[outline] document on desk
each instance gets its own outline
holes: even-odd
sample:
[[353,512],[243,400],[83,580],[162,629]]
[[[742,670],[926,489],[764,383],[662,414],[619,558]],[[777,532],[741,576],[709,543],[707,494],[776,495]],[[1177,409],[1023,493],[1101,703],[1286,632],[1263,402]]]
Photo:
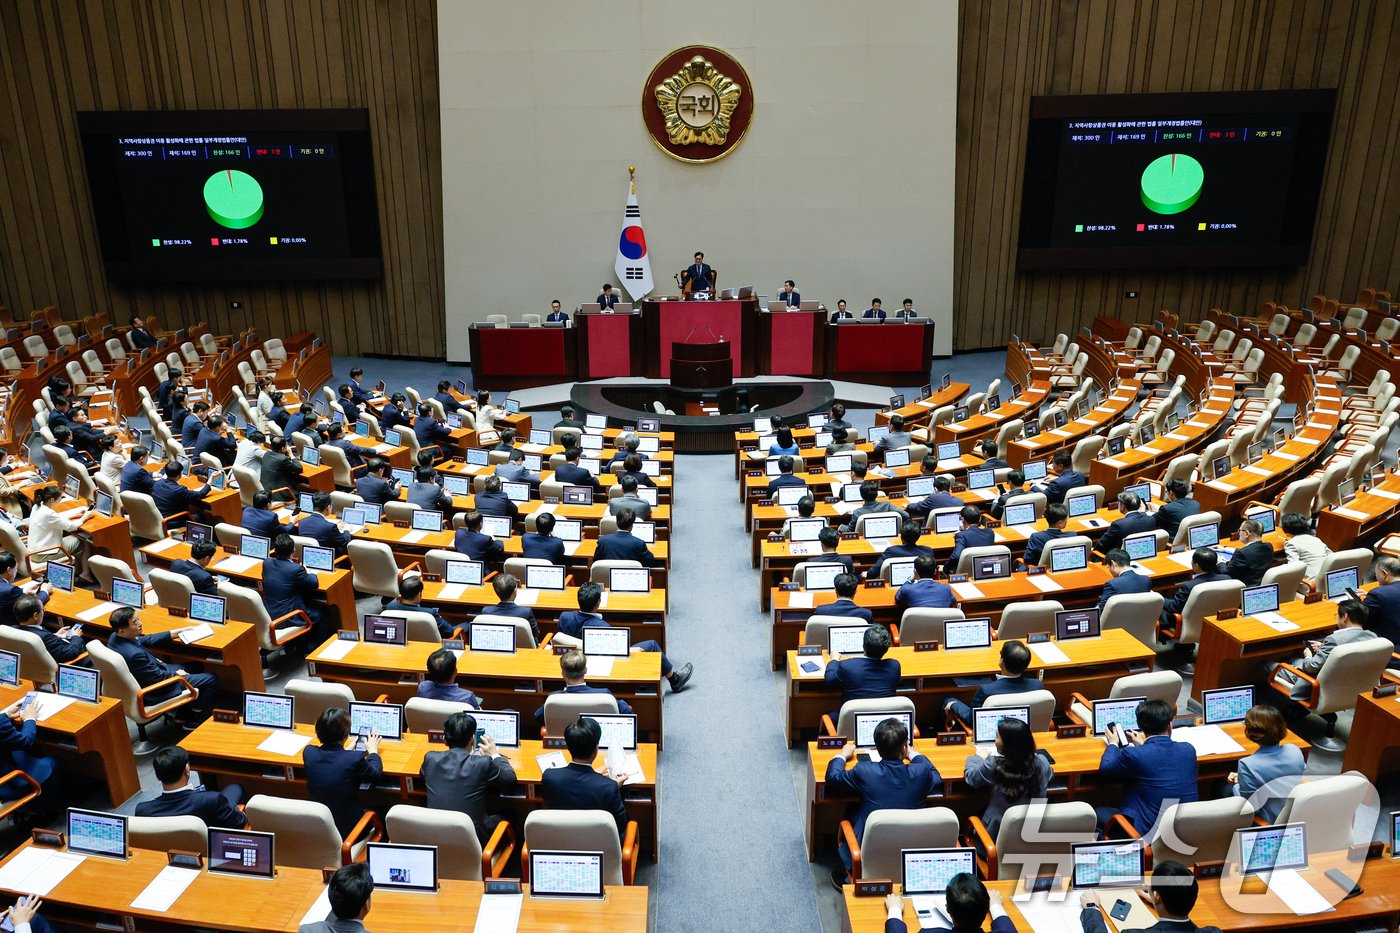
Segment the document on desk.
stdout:
[[1279,632],[1285,632],[1299,629],[1299,625],[1289,620],[1277,612],[1269,611],[1257,613],[1251,617]]
[[1186,421],[1184,426],[1196,428],[1206,428],[1210,426],[1209,422],[1194,420],[1195,419]]
[[1215,489],[1227,492],[1234,492],[1237,488],[1235,485],[1218,480],[1207,481],[1206,485]]
[[1300,459],[1297,455],[1287,452],[1279,450],[1275,450],[1269,455],[1271,456],[1278,457],[1290,461],[1296,461]]
[[567,762],[562,751],[552,751],[547,753],[541,754],[536,756],[537,764],[542,772],[556,768],[562,768],[567,766]]
[[1055,429],[1048,432],[1050,435],[1058,437],[1065,438],[1072,436],[1073,432],[1068,431],[1061,429]]
[[813,556],[821,553],[821,545],[817,542],[794,542],[789,544],[789,551],[792,556]]
[[444,585],[438,595],[437,599],[448,600],[452,600],[459,599],[464,593],[468,584],[454,583],[450,583]]
[[1047,593],[1062,590],[1063,586],[1051,577],[1047,575],[1034,575],[1026,578],[1029,583],[1041,592]]
[[1114,414],[1116,410],[1113,406],[1104,406],[1096,406],[1093,410],[1096,412],[1106,414]]
[[565,542],[564,548],[566,556],[574,556],[582,543],[581,541],[571,541],[569,542]]
[[599,609],[605,609],[608,605],[609,592],[605,590],[600,595]]
[[1269,874],[1268,888],[1283,901],[1285,905],[1297,915],[1301,916],[1333,911],[1336,909],[1294,869],[1278,869]]
[[310,743],[311,737],[293,732],[280,730],[273,730],[269,736],[257,746],[258,750],[289,757],[299,756],[304,748]]
[[81,855],[36,847],[31,847],[20,851],[0,872],[0,888],[33,895],[46,896],[87,858]]
[[548,446],[544,445],[528,444],[522,444],[521,447],[526,453],[540,454],[548,450]]
[[1201,726],[1177,728],[1172,730],[1171,739],[1189,744],[1195,749],[1198,758],[1213,755],[1234,755],[1243,754],[1245,749],[1218,725],[1205,725]]
[[815,592],[807,591],[790,591],[788,594],[788,606],[795,609],[802,608],[808,609],[813,608]]
[[1368,520],[1371,516],[1364,512],[1343,507],[1333,507],[1331,511],[1335,514],[1359,520]]
[[402,543],[417,543],[427,538],[430,532],[423,530],[411,530],[403,534],[404,535],[398,540]]
[[300,925],[303,926],[324,921],[330,917],[331,911],[327,887],[323,888],[319,896],[300,921]]
[[523,901],[524,894],[485,894],[481,897],[473,933],[513,933],[517,928]]
[[334,661],[344,659],[359,643],[355,641],[338,639],[322,649],[312,660],[319,660]]
[[1081,933],[1080,913],[1081,909],[1078,896],[1071,892],[1057,891],[1015,895],[1012,901],[1035,933]]
[[37,707],[37,719],[41,722],[62,710],[74,702],[73,697],[42,693],[37,693],[34,702]]
[[1167,559],[1177,563],[1184,567],[1190,568],[1192,565],[1193,551],[1183,551],[1181,552],[1166,555]]
[[517,591],[515,601],[517,605],[529,607],[537,605],[541,590],[521,589]]
[[1107,466],[1114,468],[1121,468],[1127,465],[1123,462],[1113,458],[1101,458],[1100,461]]
[[1400,493],[1395,492],[1388,490],[1376,488],[1366,490],[1369,494],[1389,500],[1395,501],[1400,500]]
[[983,597],[983,593],[974,583],[959,583],[951,584],[951,588],[957,597],[961,600],[966,600],[979,599]]
[[214,635],[214,631],[209,623],[202,623],[181,632],[178,637],[181,642],[185,644],[191,644]]
[[915,404],[927,408],[931,408],[936,407],[937,403],[934,401],[925,399],[916,400]]
[[119,608],[120,604],[109,601],[103,601],[92,607],[77,614],[77,618],[85,622],[91,622],[108,614]]
[[554,514],[561,505],[558,503],[544,503],[535,509],[531,514],[535,516],[542,514]]
[[183,542],[174,538],[167,538],[147,546],[144,550],[153,553],[161,553],[183,543]]
[[1187,436],[1173,432],[1162,435],[1170,440],[1185,441],[1191,439]]
[[1043,663],[1049,665],[1070,663],[1070,657],[1054,642],[1041,642],[1028,646],[1033,654]]
[[1036,525],[1032,522],[1027,524],[1022,524],[1003,526],[1008,530],[1014,530],[1019,534],[1028,538],[1036,529]]
[[215,565],[216,570],[233,573],[243,573],[262,562],[256,558],[241,556],[228,556]]
[[129,905],[137,909],[161,912],[167,911],[201,873],[199,869],[170,866],[166,866]]
[[1267,469],[1256,465],[1249,465],[1244,467],[1243,466],[1244,471],[1258,475],[1268,477],[1273,475],[1273,471]]
[[595,656],[586,657],[587,666],[586,670],[587,676],[606,677],[611,675],[616,659],[610,656]]

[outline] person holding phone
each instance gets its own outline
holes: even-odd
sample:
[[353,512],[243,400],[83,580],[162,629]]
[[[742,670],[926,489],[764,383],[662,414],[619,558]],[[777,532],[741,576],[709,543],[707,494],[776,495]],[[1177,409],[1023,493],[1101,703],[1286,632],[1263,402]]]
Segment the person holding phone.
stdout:
[[360,737],[364,742],[363,748],[346,749],[345,744],[350,732],[350,715],[344,708],[334,707],[324,711],[317,720],[315,731],[320,744],[305,746],[303,754],[309,798],[329,807],[341,838],[348,838],[368,810],[359,799],[360,785],[377,782],[384,772],[379,752],[381,738],[376,731]]
[[[58,758],[36,754],[38,707],[31,694],[5,707],[0,722],[0,774],[21,769],[41,784],[41,793],[34,805],[19,812],[15,816],[34,825],[44,825],[64,806],[64,802],[57,799],[62,782],[62,763]],[[29,790],[28,784],[16,780],[0,785],[0,801],[16,800]]]
[[512,792],[518,783],[511,763],[499,752],[493,739],[477,728],[477,721],[469,712],[455,712],[446,719],[444,733],[447,746],[446,751],[428,751],[420,768],[424,778],[428,808],[458,811],[470,817],[480,841],[484,846],[505,816],[487,812],[488,795]]
[[1141,702],[1136,709],[1137,731],[1130,732],[1117,723],[1105,733],[1106,746],[1100,762],[1099,773],[1102,777],[1121,783],[1125,790],[1122,806],[1117,809],[1101,806],[1095,808],[1100,828],[1106,828],[1114,816],[1121,814],[1138,833],[1144,833],[1154,825],[1162,808],[1169,803],[1190,802],[1199,800],[1197,756],[1194,748],[1187,743],[1174,741],[1171,737],[1175,708],[1171,703],[1161,699]]
[[38,914],[39,910],[42,906],[42,901],[35,895],[25,895],[20,898],[14,906],[0,913],[0,930],[11,930],[15,933],[53,933],[54,927]]
[[[1179,931],[1183,933],[1222,933],[1217,926],[1197,926],[1188,916],[1198,900],[1199,886],[1192,869],[1177,861],[1165,860],[1155,865],[1148,885],[1153,909],[1159,918],[1158,922],[1144,931],[1127,930],[1123,933],[1145,933],[1149,931]],[[1081,926],[1084,933],[1107,933],[1099,898],[1096,892],[1088,891],[1081,895]],[[1115,913],[1115,919],[1121,924],[1126,917],[1119,918]]]

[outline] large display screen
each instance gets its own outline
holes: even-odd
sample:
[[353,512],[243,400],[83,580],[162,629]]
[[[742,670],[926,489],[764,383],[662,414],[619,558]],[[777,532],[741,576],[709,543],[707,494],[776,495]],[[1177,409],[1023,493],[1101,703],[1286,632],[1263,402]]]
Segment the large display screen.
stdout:
[[1307,261],[1330,136],[1335,92],[1330,90],[1032,97],[1026,154],[1018,264],[1021,269],[1204,266],[1295,265]]
[[272,280],[380,277],[382,268],[368,113],[363,110],[92,112],[78,114],[96,222],[109,281],[120,283]]

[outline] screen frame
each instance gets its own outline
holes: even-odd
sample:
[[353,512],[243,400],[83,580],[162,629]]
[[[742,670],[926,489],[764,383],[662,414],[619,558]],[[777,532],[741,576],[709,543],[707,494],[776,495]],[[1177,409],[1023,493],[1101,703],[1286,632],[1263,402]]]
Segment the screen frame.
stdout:
[[[209,873],[235,877],[270,879],[276,876],[276,833],[245,829],[237,830],[208,826],[206,867]],[[266,840],[268,847],[268,868],[266,872],[255,872],[237,871],[215,866],[214,841],[216,833],[221,834],[234,835],[238,834],[254,836]]]
[[[583,850],[530,850],[530,875],[532,882],[530,886],[529,896],[534,897],[558,899],[601,900],[605,897],[605,887],[603,875],[603,864],[604,856],[601,851]],[[535,881],[539,876],[535,866],[535,859],[550,856],[592,856],[597,855],[599,865],[597,890],[584,893],[538,891]]]

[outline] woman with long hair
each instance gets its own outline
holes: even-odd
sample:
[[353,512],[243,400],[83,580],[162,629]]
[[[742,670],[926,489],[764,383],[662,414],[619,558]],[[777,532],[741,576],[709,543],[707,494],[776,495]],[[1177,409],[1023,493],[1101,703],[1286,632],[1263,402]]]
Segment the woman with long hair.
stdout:
[[1053,768],[1045,756],[1038,754],[1034,736],[1028,724],[1014,718],[1003,718],[998,725],[995,750],[985,758],[976,754],[970,755],[965,763],[964,780],[971,788],[989,788],[989,800],[981,820],[994,838],[1003,815],[1009,807],[1045,797],[1048,785],[1053,775]]

